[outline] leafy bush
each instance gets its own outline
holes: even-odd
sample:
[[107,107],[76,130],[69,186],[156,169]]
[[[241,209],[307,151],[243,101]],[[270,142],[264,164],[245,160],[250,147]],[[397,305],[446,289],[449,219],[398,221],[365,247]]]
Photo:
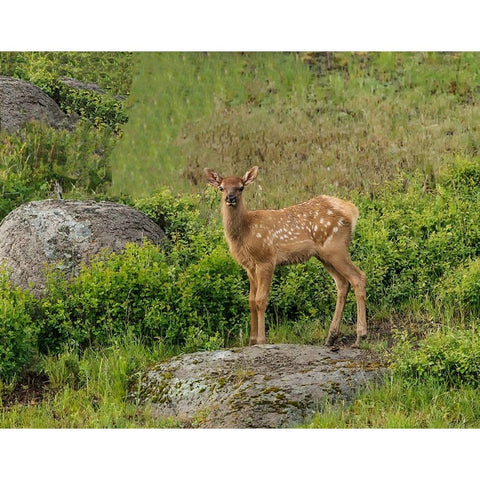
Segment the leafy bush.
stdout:
[[58,103],[61,109],[68,113],[72,111],[76,112],[82,117],[87,119],[97,126],[103,125],[111,128],[118,133],[122,125],[127,122],[128,118],[123,103],[119,100],[110,96],[111,95],[97,93],[93,91],[71,88],[57,80],[53,80],[44,86],[43,90]]
[[225,339],[245,329],[248,316],[247,287],[240,277],[241,271],[224,249],[218,249],[184,270],[170,263],[159,247],[146,243],[142,245],[130,244],[119,254],[105,252],[97,257],[88,267],[84,266],[78,276],[69,283],[57,272],[52,272],[49,277],[48,294],[41,302],[41,312],[39,340],[41,351],[61,352],[65,345],[75,348],[95,344],[109,344],[114,338],[129,333],[142,337],[148,344],[161,338],[171,345],[197,345],[220,344]]
[[218,332],[225,338],[237,338],[239,331],[245,332],[249,316],[248,303],[248,281],[245,275],[233,259],[225,246],[220,245],[197,263],[192,263],[184,272],[179,275],[177,288],[180,296],[178,312],[178,318],[183,318],[185,322],[201,329],[210,336]]
[[[359,196],[354,200],[361,213],[351,250],[353,258],[366,271],[368,282],[367,291],[369,303],[375,305],[383,304],[399,310],[415,298],[421,302],[425,299],[433,300],[443,296],[442,287],[448,285],[441,279],[450,275],[460,265],[480,255],[480,197],[470,186],[466,191],[465,184],[470,185],[470,173],[466,173],[464,161],[460,159],[451,163],[443,176],[426,192],[422,185],[424,180],[420,173],[387,185],[384,191],[372,200],[364,196]],[[472,167],[478,168],[478,162],[470,162]],[[467,298],[461,295],[459,300]]]
[[[336,290],[334,281],[318,260],[312,260],[305,263],[280,268],[276,270],[272,285],[271,293],[267,310],[267,317],[272,317],[281,322],[287,319],[296,322],[308,319],[312,320],[320,318],[328,324],[333,316],[336,298]],[[350,311],[351,304],[346,309],[347,316]]]
[[457,313],[461,311],[478,317],[480,313],[480,258],[476,258],[467,262],[448,272],[437,286],[438,298],[443,305],[453,305]]
[[34,83],[38,80],[45,77],[55,78],[62,76],[69,76],[84,82],[93,82],[115,95],[127,95],[130,90],[134,62],[132,53],[124,52],[0,52],[0,70],[2,75],[20,78]]
[[66,344],[83,347],[92,344],[108,344],[112,337],[124,334],[129,331],[137,335],[152,339],[158,335],[162,335],[162,328],[166,322],[143,321],[148,315],[153,303],[162,306],[161,314],[168,317],[171,303],[171,276],[163,254],[157,247],[147,243],[142,246],[130,244],[119,254],[103,252],[88,266],[83,266],[79,275],[70,282],[63,278],[59,272],[51,272],[48,286],[49,294],[41,302],[42,317],[41,329],[39,338],[42,351],[59,351]]
[[180,238],[188,239],[193,234],[198,233],[200,226],[198,221],[199,217],[198,202],[196,198],[192,196],[184,196],[182,197],[174,196],[168,188],[163,188],[162,190],[149,197],[135,201],[135,207],[144,213],[161,227],[164,229],[168,237],[173,240]]
[[480,184],[480,161],[466,158],[458,157],[453,164],[448,165],[444,170],[440,180],[442,184],[448,187],[450,191],[460,191],[463,193],[473,193],[479,196],[478,187]]
[[29,363],[35,351],[37,329],[32,319],[34,304],[33,298],[29,294],[14,287],[10,284],[6,271],[2,268],[0,271],[0,380],[10,380],[14,377],[20,375]]
[[400,376],[409,383],[414,384],[428,381],[435,382],[451,387],[457,387],[467,385],[477,387],[480,383],[480,335],[474,331],[465,331],[457,329],[446,334],[440,333],[431,336],[420,342],[418,349],[413,348],[412,344],[404,339],[396,346],[393,367],[394,373]]
[[222,229],[216,217],[208,219],[199,211],[200,196],[194,195],[174,196],[169,189],[165,188],[151,196],[136,201],[134,206],[148,216],[166,232],[167,241],[163,245],[164,250],[168,253],[170,261],[176,264],[181,268],[185,268],[189,265],[200,260],[215,249],[217,245],[223,241],[223,234]]

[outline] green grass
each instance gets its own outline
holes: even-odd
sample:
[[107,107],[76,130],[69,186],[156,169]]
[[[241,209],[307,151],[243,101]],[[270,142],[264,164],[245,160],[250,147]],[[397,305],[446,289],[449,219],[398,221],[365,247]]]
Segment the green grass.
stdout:
[[384,385],[369,388],[355,397],[352,403],[327,404],[307,423],[302,427],[311,428],[480,428],[480,400],[477,387],[464,387],[457,389],[445,389],[442,385],[428,384],[414,387],[406,385],[396,378],[388,378]]
[[[49,379],[41,399],[28,405],[18,404],[4,406],[0,412],[0,428],[149,428],[175,427],[179,425],[176,421],[167,419],[155,420],[149,413],[149,406],[139,406],[134,401],[129,399],[129,394],[134,390],[140,369],[170,357],[176,352],[171,349],[167,349],[159,342],[156,346],[147,348],[137,339],[129,337],[108,348],[96,349],[88,349],[82,353],[75,351],[67,351],[56,356],[44,356],[37,367]],[[8,391],[8,385],[3,385],[2,389]]]
[[[140,197],[150,194],[161,185],[176,185],[183,190],[188,184],[187,159],[188,149],[182,145],[189,142],[205,120],[211,121],[218,113],[226,110],[234,114],[237,108],[247,105],[268,105],[279,93],[286,99],[303,94],[310,76],[308,71],[294,54],[270,53],[166,53],[137,53],[138,61],[130,98],[130,122],[125,126],[124,136],[112,155],[113,187],[116,193],[125,192]],[[209,148],[213,161],[217,161],[223,147],[219,145]]]
[[289,55],[273,53],[157,54],[139,54],[138,71],[132,85],[130,121],[111,159],[115,189],[143,197],[161,184],[183,191],[204,191],[203,166],[210,166],[226,174],[233,173],[241,174],[254,163],[260,165],[260,176],[249,197],[249,207],[279,207],[322,193],[350,196],[352,191],[371,195],[387,181],[418,170],[424,174],[426,184],[437,175],[442,165],[457,155],[470,157],[477,155],[480,109],[477,101],[480,64],[480,54],[408,53],[377,52],[366,54]]

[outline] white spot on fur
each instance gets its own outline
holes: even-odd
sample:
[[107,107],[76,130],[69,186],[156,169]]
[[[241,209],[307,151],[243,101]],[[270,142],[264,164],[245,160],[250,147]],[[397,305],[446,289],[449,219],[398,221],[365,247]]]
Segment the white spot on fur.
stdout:
[[262,238],[262,234],[258,232],[257,234],[256,232],[256,237],[258,238]]
[[338,231],[338,227],[334,227],[333,229],[333,233],[337,233]]
[[324,219],[322,217],[320,220],[320,224],[323,224],[324,223]]

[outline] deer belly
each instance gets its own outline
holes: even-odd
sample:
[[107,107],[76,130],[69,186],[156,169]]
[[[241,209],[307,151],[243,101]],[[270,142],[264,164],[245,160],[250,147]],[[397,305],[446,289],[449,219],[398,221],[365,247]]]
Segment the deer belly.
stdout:
[[317,255],[317,251],[315,243],[311,240],[307,240],[303,241],[299,241],[281,245],[279,245],[276,264],[281,265],[305,262],[307,260],[311,257]]

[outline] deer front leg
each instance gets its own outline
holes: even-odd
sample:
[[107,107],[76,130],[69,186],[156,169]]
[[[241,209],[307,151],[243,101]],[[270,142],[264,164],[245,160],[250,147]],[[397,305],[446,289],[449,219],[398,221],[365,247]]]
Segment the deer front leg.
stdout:
[[256,273],[257,290],[256,294],[255,303],[257,315],[257,329],[256,344],[265,344],[266,340],[265,329],[265,311],[267,306],[270,288],[273,275],[274,267],[270,265],[265,265],[261,267],[257,266]]
[[250,314],[250,332],[249,345],[254,345],[257,343],[258,327],[258,318],[256,304],[256,298],[257,286],[255,272],[250,270],[247,270],[248,277],[250,282],[249,302]]

